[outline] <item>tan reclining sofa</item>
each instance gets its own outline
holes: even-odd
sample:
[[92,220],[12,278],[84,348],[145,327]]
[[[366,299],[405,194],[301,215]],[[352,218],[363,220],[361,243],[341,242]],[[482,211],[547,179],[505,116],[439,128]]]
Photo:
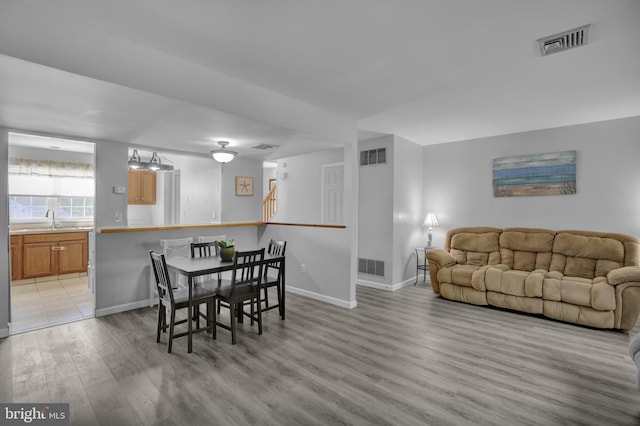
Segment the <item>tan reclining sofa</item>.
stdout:
[[427,252],[431,282],[434,292],[448,299],[479,305],[490,305],[545,316],[559,320],[600,328],[631,330],[640,316],[640,240],[627,235],[584,231],[555,231],[543,229],[515,228],[468,227],[449,230],[446,236],[444,250],[434,250]]

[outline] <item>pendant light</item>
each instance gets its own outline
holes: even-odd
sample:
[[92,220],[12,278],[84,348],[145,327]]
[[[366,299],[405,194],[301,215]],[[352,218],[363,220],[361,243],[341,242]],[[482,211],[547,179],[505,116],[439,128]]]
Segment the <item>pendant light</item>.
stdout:
[[161,164],[157,154],[156,152],[153,152],[152,157],[149,163],[149,169],[155,171],[159,170],[161,168]]
[[137,149],[134,149],[131,157],[128,162],[128,167],[132,169],[138,169],[142,167],[140,155],[138,154]]
[[233,160],[238,153],[233,151],[227,150],[226,146],[230,143],[225,141],[219,141],[218,143],[222,148],[218,150],[214,150],[210,151],[211,156],[212,154],[213,159],[221,163],[227,163]]

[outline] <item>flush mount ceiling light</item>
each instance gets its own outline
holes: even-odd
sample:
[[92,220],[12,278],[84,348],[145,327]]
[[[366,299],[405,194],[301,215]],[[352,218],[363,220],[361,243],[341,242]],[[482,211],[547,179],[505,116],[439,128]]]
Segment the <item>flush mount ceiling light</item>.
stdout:
[[128,162],[128,167],[132,169],[138,169],[142,167],[141,159],[139,153],[138,155],[137,149],[134,149],[131,157]]
[[233,151],[227,150],[226,146],[230,143],[225,141],[219,141],[218,143],[222,148],[218,150],[214,150],[210,151],[211,156],[212,154],[213,159],[221,163],[227,163],[233,160],[238,153]]

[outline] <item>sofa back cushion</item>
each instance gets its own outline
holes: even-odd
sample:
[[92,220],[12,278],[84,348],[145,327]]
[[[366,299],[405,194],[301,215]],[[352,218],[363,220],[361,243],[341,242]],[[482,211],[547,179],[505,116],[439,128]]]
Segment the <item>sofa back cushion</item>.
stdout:
[[591,279],[606,276],[611,270],[625,266],[638,266],[640,262],[639,240],[628,235],[582,231],[557,231],[554,243],[550,271],[557,271],[567,276]]
[[529,272],[540,269],[549,270],[555,234],[556,232],[544,229],[524,228],[507,228],[502,233],[499,240],[500,246],[501,263],[505,264],[514,270],[525,271]]
[[482,266],[487,265],[494,265],[500,263],[499,241],[499,237],[502,230],[498,228],[482,227],[470,227],[468,228],[458,228],[450,230],[447,234],[445,241],[445,250],[449,252],[456,259],[458,264],[478,265]]

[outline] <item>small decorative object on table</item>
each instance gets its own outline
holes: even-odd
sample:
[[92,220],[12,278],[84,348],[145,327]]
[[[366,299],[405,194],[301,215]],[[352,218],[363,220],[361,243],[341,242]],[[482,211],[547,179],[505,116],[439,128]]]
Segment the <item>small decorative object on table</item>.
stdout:
[[235,250],[235,241],[232,239],[225,241],[219,241],[218,244],[220,248],[220,256],[222,261],[228,262],[233,261]]

